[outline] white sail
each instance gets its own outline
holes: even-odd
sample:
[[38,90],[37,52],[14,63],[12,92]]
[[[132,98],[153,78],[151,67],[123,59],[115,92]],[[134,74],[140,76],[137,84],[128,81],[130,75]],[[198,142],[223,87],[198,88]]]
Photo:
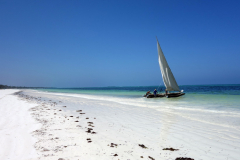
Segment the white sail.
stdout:
[[161,70],[162,76],[165,86],[168,92],[169,91],[180,91],[179,87],[172,73],[170,68],[169,67],[164,55],[161,48],[159,43],[157,39],[158,55],[159,65]]

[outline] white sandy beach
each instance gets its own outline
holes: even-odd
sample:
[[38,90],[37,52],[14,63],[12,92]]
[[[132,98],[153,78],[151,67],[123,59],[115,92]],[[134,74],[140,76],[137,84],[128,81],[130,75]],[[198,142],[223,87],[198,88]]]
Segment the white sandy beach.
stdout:
[[0,145],[1,143],[0,152],[0,160],[27,159],[33,159],[39,156],[38,155],[34,145],[38,140],[32,136],[32,132],[37,129],[41,127],[41,124],[36,122],[31,115],[29,109],[36,106],[36,104],[29,103],[25,101],[21,101],[18,97],[12,94],[20,90],[12,90],[0,90]]
[[[0,140],[1,144],[0,151],[0,159],[18,160],[39,159],[50,160],[55,159],[70,160],[74,159],[85,160],[101,160],[124,159],[122,160],[153,159],[174,160],[178,157],[188,157],[197,160],[236,160],[240,159],[240,138],[239,127],[237,128],[233,125],[219,124],[215,114],[213,114],[211,123],[203,118],[200,121],[198,115],[194,117],[186,114],[177,114],[170,109],[161,111],[150,108],[118,103],[107,100],[68,94],[47,93],[35,91],[27,90],[17,95],[13,95],[17,90],[0,90]],[[179,149],[175,151],[163,150],[165,148]],[[144,145],[146,148],[139,146]]]

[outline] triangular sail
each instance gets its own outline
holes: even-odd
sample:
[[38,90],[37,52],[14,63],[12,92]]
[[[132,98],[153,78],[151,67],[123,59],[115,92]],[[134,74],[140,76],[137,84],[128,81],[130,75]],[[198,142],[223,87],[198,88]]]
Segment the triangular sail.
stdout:
[[164,55],[161,48],[159,43],[157,39],[158,55],[159,65],[161,70],[162,76],[165,86],[168,92],[169,91],[180,91],[179,87],[172,73],[170,68],[169,67]]

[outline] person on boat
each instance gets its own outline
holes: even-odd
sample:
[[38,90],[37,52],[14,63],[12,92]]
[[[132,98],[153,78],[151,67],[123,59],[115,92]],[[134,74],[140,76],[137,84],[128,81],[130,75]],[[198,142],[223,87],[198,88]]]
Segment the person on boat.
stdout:
[[156,97],[158,92],[157,91],[155,88],[154,92],[153,92],[155,97]]
[[169,94],[168,93],[167,89],[165,89],[165,95]]
[[150,94],[151,94],[149,90],[146,94],[146,96]]

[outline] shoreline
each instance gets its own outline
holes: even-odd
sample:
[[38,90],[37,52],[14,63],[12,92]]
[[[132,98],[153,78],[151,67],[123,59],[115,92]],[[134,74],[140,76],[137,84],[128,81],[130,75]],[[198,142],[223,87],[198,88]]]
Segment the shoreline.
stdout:
[[[142,108],[100,100],[87,99],[76,97],[72,97],[61,95],[46,94],[42,92],[20,91],[17,96],[6,94],[5,98],[10,96],[16,102],[10,107],[16,107],[19,102],[24,103],[20,106],[28,106],[28,110],[23,110],[24,114],[29,114],[35,128],[31,128],[31,132],[28,132],[28,139],[33,139],[35,143],[29,146],[29,151],[34,150],[36,152],[29,158],[25,157],[22,159],[65,159],[86,159],[91,160],[98,159],[151,159],[175,159],[179,157],[186,157],[194,159],[237,159],[240,157],[238,140],[239,134],[234,133],[236,142],[230,141],[225,138],[227,133],[224,127],[218,129],[222,132],[215,135],[214,127],[217,129],[213,124],[204,124],[200,122],[188,121],[184,118],[167,111],[160,114],[152,109]],[[3,103],[2,98],[0,93],[0,104]],[[8,159],[14,159],[9,153]],[[10,104],[10,100],[5,102]],[[208,134],[207,128],[210,132]]]

